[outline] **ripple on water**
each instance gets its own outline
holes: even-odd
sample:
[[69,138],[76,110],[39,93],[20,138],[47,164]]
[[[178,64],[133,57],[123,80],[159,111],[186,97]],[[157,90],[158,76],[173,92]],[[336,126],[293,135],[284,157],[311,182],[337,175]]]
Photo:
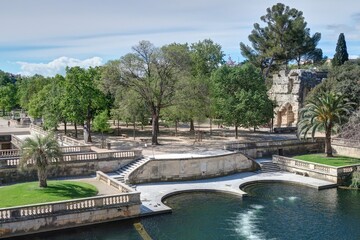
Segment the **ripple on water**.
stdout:
[[247,209],[245,212],[239,213],[237,217],[234,222],[235,228],[236,233],[240,236],[245,238],[246,239],[257,239],[255,240],[261,239],[265,239],[265,234],[258,228],[259,218],[258,214],[259,214],[261,210],[265,207],[261,205],[257,205],[253,204],[254,205],[250,205],[250,209]]

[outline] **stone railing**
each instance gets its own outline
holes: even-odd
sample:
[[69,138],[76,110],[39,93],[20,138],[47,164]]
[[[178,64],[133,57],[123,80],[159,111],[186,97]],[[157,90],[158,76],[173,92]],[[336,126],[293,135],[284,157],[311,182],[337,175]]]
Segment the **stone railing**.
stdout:
[[120,182],[115,179],[112,178],[100,171],[97,171],[96,174],[96,178],[97,180],[106,184],[120,191],[121,192],[126,193],[130,192],[134,192],[135,190],[124,184]]
[[340,138],[332,138],[332,144],[335,145],[343,146],[347,147],[351,147],[360,148],[360,141],[358,140],[352,140]]
[[[61,152],[66,153],[85,152],[91,152],[91,146],[68,146],[66,147],[60,147]],[[0,150],[0,158],[19,157],[21,152],[21,150],[19,149],[8,149],[6,150]]]
[[60,148],[63,153],[67,153],[84,152],[91,152],[92,150],[91,151],[91,146],[87,146],[86,145],[82,146],[64,146],[60,147]]
[[30,132],[33,133],[39,134],[43,136],[45,136],[49,134],[49,132],[45,130],[41,127],[33,124],[30,124]]
[[[64,154],[62,159],[64,162],[85,161],[103,160],[110,159],[124,159],[140,157],[141,155],[141,150],[134,150],[132,151],[122,151],[110,152],[98,153],[94,152],[84,153],[80,153]],[[16,167],[19,163],[19,158],[2,158],[4,159],[0,159],[0,168],[12,167]],[[52,161],[55,162],[57,161]]]
[[60,215],[90,211],[93,209],[99,210],[108,208],[113,207],[117,207],[141,204],[140,197],[140,192],[131,192],[127,193],[124,193],[112,195],[100,196],[81,199],[72,200],[46,203],[7,208],[0,208],[0,223],[21,221],[30,219],[39,218],[50,217]]
[[300,140],[296,139],[293,139],[289,140],[284,140],[272,141],[252,142],[246,142],[232,143],[225,145],[226,149],[239,149],[258,148],[267,147],[278,146],[293,145],[306,142],[315,142],[320,140],[318,139],[313,139],[315,140],[309,139]]
[[18,157],[20,154],[20,150],[18,149],[9,149],[5,150],[0,150],[0,158],[9,157]]
[[345,177],[351,174],[352,172],[357,170],[360,171],[360,164],[340,167],[335,167],[322,164],[314,163],[286,157],[275,155],[272,156],[272,162],[277,164],[281,169],[297,173],[306,174],[312,177],[328,180],[339,183],[342,183]]
[[84,145],[84,142],[82,141],[77,140],[67,136],[61,135],[59,135],[58,138],[59,142],[65,144],[75,146],[79,146]]
[[272,162],[281,165],[294,168],[301,170],[308,170],[325,174],[333,176],[337,176],[337,169],[339,168],[326,165],[299,160],[287,157],[277,155],[273,155],[272,160]]

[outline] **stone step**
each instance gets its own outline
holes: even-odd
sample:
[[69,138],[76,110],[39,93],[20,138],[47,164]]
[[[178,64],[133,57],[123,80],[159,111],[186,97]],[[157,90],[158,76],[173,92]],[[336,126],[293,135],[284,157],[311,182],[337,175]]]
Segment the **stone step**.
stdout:
[[276,172],[281,171],[280,167],[276,164],[272,162],[268,161],[270,162],[261,162],[260,164],[261,170],[261,172]]

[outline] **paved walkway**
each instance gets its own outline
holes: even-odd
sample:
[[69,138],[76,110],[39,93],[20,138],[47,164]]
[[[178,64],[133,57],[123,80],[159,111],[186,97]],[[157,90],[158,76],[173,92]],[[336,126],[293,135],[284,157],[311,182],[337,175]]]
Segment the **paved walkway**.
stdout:
[[171,211],[171,209],[161,202],[166,197],[177,193],[195,191],[212,191],[223,192],[240,196],[247,195],[244,191],[240,190],[240,187],[252,182],[257,182],[261,181],[270,182],[287,182],[304,185],[318,189],[322,189],[334,187],[337,185],[330,182],[303,176],[292,174],[294,173],[282,172],[260,173],[247,172],[245,173],[240,173],[222,177],[193,181],[156,183],[142,184],[137,186],[136,190],[141,192],[142,210],[142,215],[152,214]]

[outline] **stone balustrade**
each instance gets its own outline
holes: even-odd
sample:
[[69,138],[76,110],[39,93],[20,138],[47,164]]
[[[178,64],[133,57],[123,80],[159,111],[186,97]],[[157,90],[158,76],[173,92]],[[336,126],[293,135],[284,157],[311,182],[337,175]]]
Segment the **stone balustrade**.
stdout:
[[73,146],[79,146],[84,145],[83,141],[80,141],[67,136],[58,136],[58,139],[61,143]]
[[0,158],[2,158],[7,157],[5,158],[12,157],[18,157],[20,154],[20,150],[18,149],[8,149],[6,150],[0,150]]
[[[301,143],[315,142],[311,139],[307,139],[301,140],[295,139],[291,139],[289,140],[269,141],[255,142],[231,143],[226,145],[226,148],[229,149],[233,149],[252,148],[256,148],[269,147],[276,146],[295,145]],[[314,140],[317,141],[318,141],[318,139]]]
[[[67,153],[84,152],[91,152],[91,146],[68,146],[64,147],[60,147],[60,149],[63,153]],[[0,158],[19,157],[21,152],[20,149],[9,149],[5,150],[0,150]]]
[[117,207],[141,204],[140,197],[140,192],[130,192],[119,194],[93,197],[81,199],[63,201],[46,203],[7,208],[0,208],[0,223],[9,222],[21,221],[29,219],[49,217],[54,216],[75,213],[84,212],[88,211],[92,209],[97,210],[105,209],[111,207]]
[[120,191],[121,192],[126,193],[135,191],[135,190],[124,184],[120,182],[115,179],[112,178],[100,171],[97,171],[96,174],[96,178],[97,180],[102,182]]
[[[94,152],[84,153],[72,153],[64,154],[62,158],[63,162],[87,161],[103,160],[110,159],[116,160],[122,159],[126,159],[140,157],[141,155],[141,150],[131,150],[129,151],[122,151],[110,152],[98,153]],[[18,156],[13,158],[0,158],[0,168],[15,167],[19,164],[19,160]],[[51,162],[55,162],[57,161],[53,161]]]
[[296,168],[300,170],[309,170],[325,174],[328,174],[333,176],[337,176],[337,167],[334,167],[326,165],[299,160],[287,157],[277,155],[273,155],[272,162],[277,164],[286,166]]
[[30,124],[30,132],[42,135],[43,136],[45,136],[49,134],[49,132],[45,130],[41,127],[33,124]]
[[291,172],[307,174],[309,176],[313,177],[332,181],[338,183],[342,182],[346,176],[350,175],[353,171],[360,170],[360,165],[355,165],[340,167],[335,167],[321,164],[317,163],[313,163],[296,159],[291,158],[277,155],[273,155],[272,162],[277,164],[281,169],[286,170]]

